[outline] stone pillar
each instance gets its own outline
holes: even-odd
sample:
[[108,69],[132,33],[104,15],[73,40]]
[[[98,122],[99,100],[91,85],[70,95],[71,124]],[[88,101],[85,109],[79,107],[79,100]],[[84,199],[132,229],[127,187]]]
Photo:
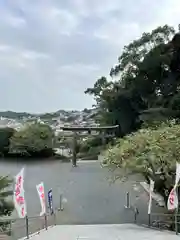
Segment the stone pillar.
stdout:
[[102,144],[103,150],[105,147],[106,143],[106,139],[105,132],[103,131],[99,134],[101,134]]
[[73,150],[72,163],[73,167],[76,167],[77,166],[76,162],[77,164],[77,156],[75,155],[77,155],[76,151],[77,145],[77,134],[78,133],[74,132],[73,141]]

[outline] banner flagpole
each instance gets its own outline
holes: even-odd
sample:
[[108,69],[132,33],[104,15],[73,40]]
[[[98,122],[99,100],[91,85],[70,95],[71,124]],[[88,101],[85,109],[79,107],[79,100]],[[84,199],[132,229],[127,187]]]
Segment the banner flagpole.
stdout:
[[150,180],[149,193],[149,199],[148,210],[149,224],[150,226],[151,220],[151,216],[152,202],[152,193],[154,190],[154,182],[151,178]]
[[[175,213],[175,227],[176,235],[178,235],[178,211],[179,205],[178,203]],[[176,194],[178,198],[178,186],[176,189]]]

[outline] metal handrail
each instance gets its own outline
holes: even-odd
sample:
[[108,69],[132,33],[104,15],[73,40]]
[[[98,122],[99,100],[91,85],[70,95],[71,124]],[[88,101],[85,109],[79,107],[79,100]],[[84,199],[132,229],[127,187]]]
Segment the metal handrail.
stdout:
[[[154,216],[174,216],[174,213],[156,213],[152,212],[151,215]],[[180,213],[179,213],[177,214],[176,215],[176,216],[180,216]]]
[[[172,231],[176,233],[176,235],[178,235],[180,228],[180,214],[166,213],[165,214],[161,213],[155,213],[147,214],[148,220],[148,224],[143,224],[138,222],[138,219],[139,211],[134,211],[134,223],[136,224],[145,226],[151,228],[156,229],[167,230]],[[153,219],[153,217],[156,217],[156,219]],[[130,208],[131,210],[133,209],[131,208]],[[171,218],[173,219],[168,219]]]
[[[0,218],[0,223],[4,222],[8,222],[9,221],[14,222],[19,220],[20,221],[23,219],[21,218]],[[32,219],[35,218],[33,219],[38,218],[42,218],[42,216],[36,215],[34,216],[28,216],[29,219]],[[48,216],[51,214],[46,214]]]
[[[19,236],[18,238],[24,237],[27,239],[29,239],[30,235],[36,233],[40,233],[41,230],[48,230],[48,227],[57,225],[56,224],[56,215],[58,210],[55,210],[53,214],[48,213],[43,215],[44,216],[25,216],[27,217],[23,219],[19,218],[0,218],[0,224],[3,223],[7,224],[7,226],[4,230],[4,228],[0,226],[0,234],[5,234],[11,236],[15,235],[14,234],[14,230],[16,233],[18,228],[18,232],[20,228],[22,230],[24,227],[25,233],[23,236]],[[32,225],[35,224],[36,230],[30,231],[30,228],[34,226]],[[39,219],[39,223],[34,222]],[[38,225],[40,227],[37,227],[37,223]],[[49,222],[47,221],[52,220]],[[20,225],[18,223],[19,221]],[[12,226],[14,225],[15,227]]]
[[149,215],[147,212],[147,224],[143,224],[137,221],[139,220],[138,217],[140,214],[138,209],[136,206],[132,206],[130,203],[130,195],[128,191],[126,194],[126,200],[125,209],[128,209],[133,212],[134,216],[134,223],[140,225],[141,225],[152,228],[159,229],[164,229],[174,231],[178,234],[180,230],[180,213],[176,212],[169,213],[165,213],[151,212]]
[[[2,226],[0,229],[0,233],[1,233],[12,236],[16,233],[17,235],[17,230],[19,231],[23,229],[26,232],[22,235],[24,236],[18,236],[18,238],[22,237],[26,237],[26,239],[29,239],[29,236],[33,233],[35,232],[40,233],[40,230],[45,229],[47,230],[49,226],[53,226],[56,225],[55,219],[56,218],[49,214],[46,215],[46,214],[43,216],[34,216],[28,217],[28,216],[24,219],[7,219],[9,220],[4,219],[3,221],[0,221],[2,223],[7,223],[7,227],[4,229]],[[36,230],[30,231],[31,226],[32,227],[35,226]],[[50,216],[54,217],[53,218],[52,221],[48,222]],[[40,222],[37,223],[35,222],[36,220]],[[25,223],[21,223],[22,220]],[[20,225],[17,223],[20,222]],[[52,214],[55,215],[55,214],[56,213]],[[14,227],[12,225],[13,223]],[[37,226],[38,223],[38,228]]]
[[[8,227],[3,228],[3,226],[1,227],[0,225],[0,234],[5,234],[10,236],[14,235],[14,230],[25,228],[25,233],[21,236],[18,237],[18,239],[24,237],[26,237],[27,240],[31,234],[36,233],[40,233],[40,230],[44,230],[42,229],[48,230],[48,227],[57,225],[56,224],[56,218],[57,212],[62,211],[64,210],[63,201],[63,196],[64,195],[60,194],[60,198],[59,207],[54,209],[53,213],[47,213],[42,216],[37,215],[33,216],[26,216],[24,219],[20,218],[14,218],[7,216],[9,217],[0,218],[0,224],[6,224]],[[35,223],[36,231],[33,226],[33,233],[30,231],[30,227],[34,225]],[[18,225],[15,224],[19,222],[23,222],[22,224]],[[38,223],[34,222],[37,220],[41,221]],[[38,229],[37,227],[37,223],[40,227]],[[49,218],[52,221],[50,222],[49,223]],[[15,228],[12,226],[16,225]]]

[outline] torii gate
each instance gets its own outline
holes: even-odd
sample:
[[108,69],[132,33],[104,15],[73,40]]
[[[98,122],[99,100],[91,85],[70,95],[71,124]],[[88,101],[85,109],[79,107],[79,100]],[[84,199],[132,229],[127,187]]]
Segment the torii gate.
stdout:
[[62,127],[60,128],[64,131],[70,131],[74,133],[73,136],[73,150],[72,163],[73,167],[76,167],[77,165],[77,159],[76,155],[77,155],[76,151],[77,141],[77,133],[82,132],[86,132],[89,134],[83,135],[79,135],[82,136],[86,136],[90,134],[91,134],[92,131],[95,131],[100,133],[102,137],[102,142],[104,146],[105,144],[105,137],[106,137],[105,133],[110,132],[114,134],[116,129],[120,127],[117,125],[113,126],[109,126],[95,127],[76,127],[78,126],[71,127]]

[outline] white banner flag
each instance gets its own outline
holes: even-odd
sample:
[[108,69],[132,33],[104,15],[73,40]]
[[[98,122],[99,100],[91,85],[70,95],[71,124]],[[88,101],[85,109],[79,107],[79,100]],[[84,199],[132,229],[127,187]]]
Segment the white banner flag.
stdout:
[[37,191],[39,196],[41,207],[41,209],[40,216],[44,215],[46,212],[46,207],[45,198],[44,185],[42,181],[40,184],[36,185]]
[[174,210],[178,208],[178,198],[176,190],[178,184],[180,179],[180,164],[178,163],[176,163],[176,175],[175,184],[169,195],[167,205],[168,210]]
[[154,181],[150,179],[149,193],[149,199],[148,210],[148,214],[151,214],[152,202],[152,194],[154,190]]
[[15,176],[15,185],[13,197],[15,209],[16,209],[18,214],[19,218],[23,218],[25,217],[27,213],[26,208],[26,204],[24,194],[24,189],[23,185],[24,181],[24,168],[22,168],[20,172]]
[[176,191],[176,188],[173,188],[170,193],[168,199],[167,206],[168,210],[175,210],[178,206],[178,199]]

